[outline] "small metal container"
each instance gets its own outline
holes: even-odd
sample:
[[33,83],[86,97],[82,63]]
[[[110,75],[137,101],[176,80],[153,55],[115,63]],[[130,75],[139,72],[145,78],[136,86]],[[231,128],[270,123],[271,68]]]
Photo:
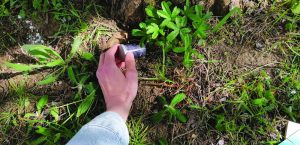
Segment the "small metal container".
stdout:
[[120,44],[119,47],[117,54],[118,58],[122,60],[123,62],[125,59],[126,55],[128,52],[132,52],[135,58],[135,59],[146,55],[146,48],[144,47],[140,47],[139,45],[129,44]]

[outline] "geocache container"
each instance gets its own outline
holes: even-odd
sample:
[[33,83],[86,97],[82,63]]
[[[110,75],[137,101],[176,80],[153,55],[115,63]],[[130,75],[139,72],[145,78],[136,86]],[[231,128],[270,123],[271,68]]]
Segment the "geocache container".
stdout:
[[134,56],[135,59],[146,55],[146,48],[144,47],[140,47],[140,45],[130,44],[120,44],[119,47],[117,54],[117,55],[119,58],[120,59],[123,61],[124,61],[127,53],[132,52]]

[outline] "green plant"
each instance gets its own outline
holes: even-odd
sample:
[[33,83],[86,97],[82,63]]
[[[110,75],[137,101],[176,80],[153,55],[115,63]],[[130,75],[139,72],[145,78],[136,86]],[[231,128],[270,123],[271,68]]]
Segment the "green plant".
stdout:
[[186,116],[183,115],[180,110],[175,107],[178,103],[182,102],[186,97],[187,96],[183,93],[179,93],[181,94],[177,94],[172,100],[170,104],[168,104],[164,96],[159,98],[162,103],[163,103],[164,107],[162,110],[157,113],[156,112],[153,116],[153,120],[156,122],[160,122],[163,118],[168,117],[170,122],[173,118],[179,119],[178,120],[181,122],[186,122],[187,120]]
[[298,23],[300,19],[300,2],[297,0],[287,0],[287,1],[276,3],[273,6],[273,11],[277,12],[278,14],[276,15],[278,15],[274,23],[276,24],[282,20],[287,21],[284,23],[284,27],[286,30],[291,32],[296,30],[299,28]]
[[[67,75],[70,82],[77,89],[77,93],[73,97],[74,102],[67,104],[61,106],[63,107],[67,107],[68,111],[71,111],[68,114],[69,117],[62,123],[64,124],[70,121],[74,123],[72,118],[74,118],[75,123],[80,127],[80,123],[82,119],[84,114],[87,114],[93,103],[96,95],[96,86],[93,82],[89,82],[89,77],[91,76],[91,72],[89,72],[88,67],[85,63],[81,63],[82,66],[72,64],[72,61],[82,42],[82,40],[80,37],[76,37],[72,45],[69,55],[64,59],[59,54],[49,47],[42,45],[26,45],[22,46],[23,50],[24,50],[35,58],[37,62],[36,64],[22,64],[12,63],[6,62],[6,66],[11,68],[25,73],[43,68],[55,68],[54,72],[48,76],[43,80],[37,83],[39,85],[43,85],[50,84],[54,82],[62,76]],[[46,104],[48,104],[48,96],[44,96],[39,99],[36,105],[37,113],[31,113],[29,112],[24,115],[24,118],[31,124],[32,128],[36,128],[35,123],[46,123],[50,124],[49,126],[55,125],[61,127],[62,131],[58,130],[59,133],[65,130],[64,127],[59,124],[60,118],[60,107],[55,105],[50,105],[46,107]],[[47,127],[38,127],[37,133],[42,135],[39,141],[43,142],[47,140],[54,143],[59,139],[53,137],[55,132],[51,131],[49,132],[44,130],[54,130]],[[94,62],[95,59],[87,52],[81,52],[80,57],[89,62]],[[51,120],[45,120],[42,111],[45,107],[49,111],[49,115],[51,118]],[[68,108],[73,104],[79,104],[78,107],[74,108],[75,110]],[[18,92],[22,93],[24,91],[16,91]]]
[[10,10],[14,7],[17,2],[18,1],[12,0],[3,0],[0,4],[0,17],[7,16],[8,16],[12,13],[11,12]]
[[196,55],[200,59],[204,59],[203,55],[199,54],[196,50],[192,48],[192,42],[193,38],[198,38],[201,40],[206,38],[206,32],[209,28],[207,21],[211,16],[211,13],[203,13],[203,8],[201,5],[191,6],[188,0],[185,5],[183,10],[177,7],[173,7],[171,12],[171,3],[163,1],[161,4],[162,9],[160,10],[156,9],[152,6],[148,6],[145,10],[148,17],[145,22],[139,24],[140,29],[133,29],[131,33],[135,36],[142,36],[141,43],[142,44],[146,42],[157,45],[162,47],[163,55],[162,71],[165,72],[165,67],[166,54],[171,50],[176,53],[183,53],[184,57],[183,64],[188,68],[190,68],[193,62],[192,55]]
[[133,119],[128,122],[127,126],[129,130],[130,138],[130,144],[137,145],[145,145],[149,142],[148,141],[147,137],[149,129],[142,121],[142,118],[144,117],[141,117],[137,119]]
[[[209,34],[210,27],[207,22],[211,17],[212,13],[208,12],[204,13],[204,9],[202,5],[196,5],[192,6],[189,0],[186,0],[186,2],[183,9],[176,6],[172,6],[171,2],[167,2],[163,1],[161,4],[161,9],[156,9],[154,6],[150,5],[145,8],[145,11],[147,15],[145,22],[139,24],[140,29],[132,29],[132,35],[134,36],[141,37],[140,45],[144,45],[145,42],[148,45],[153,45],[161,47],[162,51],[162,63],[157,69],[158,78],[161,79],[166,80],[166,72],[167,66],[166,62],[168,54],[172,51],[178,54],[183,54],[183,65],[189,69],[192,65],[195,60],[195,58],[200,60],[204,59],[204,55],[200,54],[194,47],[195,44],[199,46],[204,45],[206,39]],[[234,8],[231,12],[226,15],[216,26],[211,32],[213,33],[218,31],[232,15],[236,12],[240,12],[239,8]]]
[[36,69],[45,68],[58,68],[54,73],[48,76],[43,80],[36,84],[43,85],[49,84],[55,82],[58,78],[60,76],[65,72],[68,67],[69,64],[74,56],[80,45],[82,41],[80,37],[76,37],[74,40],[70,53],[65,60],[56,52],[52,49],[49,47],[42,45],[23,45],[22,48],[24,50],[35,58],[37,62],[36,64],[26,64],[14,63],[6,62],[5,65],[9,67],[18,71],[25,72],[30,72]]

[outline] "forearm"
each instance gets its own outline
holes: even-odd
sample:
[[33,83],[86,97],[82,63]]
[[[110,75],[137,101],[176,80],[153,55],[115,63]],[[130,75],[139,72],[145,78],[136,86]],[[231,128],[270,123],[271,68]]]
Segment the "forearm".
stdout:
[[125,145],[129,144],[129,135],[128,130],[124,121],[119,114],[118,114],[114,112],[104,112],[82,127],[79,131],[68,143],[68,145],[74,145],[79,144],[77,145],[88,144],[106,145],[108,144]]

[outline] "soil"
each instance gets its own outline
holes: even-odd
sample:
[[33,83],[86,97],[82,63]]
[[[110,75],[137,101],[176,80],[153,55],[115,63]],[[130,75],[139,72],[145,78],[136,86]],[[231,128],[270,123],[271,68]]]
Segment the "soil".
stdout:
[[[221,76],[234,77],[240,75],[249,70],[253,70],[263,66],[272,67],[276,67],[281,60],[280,56],[266,48],[270,48],[272,43],[260,42],[260,40],[264,40],[273,34],[265,34],[258,22],[258,24],[249,25],[240,30],[245,30],[245,35],[236,35],[236,31],[232,30],[233,35],[224,32],[223,39],[219,40],[204,47],[196,49],[207,56],[207,61],[196,61],[193,70],[194,76],[186,76],[184,68],[180,65],[178,56],[172,55],[170,57],[174,64],[168,68],[169,75],[173,77],[169,79],[174,80],[174,84],[171,85],[164,82],[151,81],[147,81],[141,78],[151,78],[155,76],[155,66],[160,60],[160,50],[155,48],[148,48],[148,53],[146,57],[137,60],[137,67],[140,79],[139,84],[139,89],[131,111],[131,118],[145,116],[144,124],[151,126],[148,137],[152,142],[156,141],[162,137],[168,138],[172,144],[193,144],[197,145],[201,142],[204,144],[214,144],[223,138],[217,134],[203,135],[202,133],[211,128],[209,124],[206,124],[210,116],[203,111],[191,111],[187,114],[188,110],[181,110],[187,115],[189,119],[186,125],[178,122],[173,123],[167,122],[163,122],[159,124],[154,124],[150,119],[153,113],[161,109],[157,97],[165,96],[170,100],[177,92],[185,92],[189,98],[201,105],[206,106],[230,97],[225,91],[217,90],[224,85],[224,81]],[[10,91],[9,83],[14,82],[16,83],[25,81],[27,89],[32,93],[36,95],[41,95],[46,94],[52,97],[52,102],[62,102],[69,99],[73,94],[72,89],[67,81],[62,80],[46,87],[36,86],[35,83],[51,73],[51,69],[40,70],[26,75],[26,77],[9,69],[2,64],[0,67],[0,100],[6,101],[4,107],[1,107],[0,111],[7,109],[10,103],[10,99],[5,98]],[[90,51],[101,51],[117,43],[124,43],[129,40],[126,32],[117,26],[116,22],[106,18],[96,18],[91,20],[92,27],[80,35],[85,36],[89,34],[94,30],[101,26],[109,29],[105,35],[101,35],[99,39],[91,38],[96,42],[98,46],[85,42],[82,46],[83,49]],[[20,38],[16,40],[19,44],[12,45],[11,48],[0,56],[0,65],[7,61],[27,63],[31,63],[35,60],[28,56],[21,51],[19,45],[25,42],[28,33],[33,33],[40,32],[42,36],[46,38],[51,36],[58,28],[57,24],[50,20],[47,25],[36,24],[37,31],[17,31],[15,34],[21,33]],[[56,41],[56,45],[52,46],[62,54],[66,54],[68,50],[60,49],[70,45],[72,39],[68,35]],[[243,43],[230,44],[226,39],[238,40]],[[264,44],[263,48],[259,47],[258,43]],[[208,42],[212,42],[213,38],[209,38]],[[230,30],[234,28],[229,27],[224,29]],[[209,60],[215,60],[215,62],[206,62]],[[246,29],[253,31],[253,33],[246,31]],[[23,27],[27,27],[26,23],[21,23],[26,26]],[[50,27],[53,29],[46,29]],[[5,30],[9,32],[12,30]]]

